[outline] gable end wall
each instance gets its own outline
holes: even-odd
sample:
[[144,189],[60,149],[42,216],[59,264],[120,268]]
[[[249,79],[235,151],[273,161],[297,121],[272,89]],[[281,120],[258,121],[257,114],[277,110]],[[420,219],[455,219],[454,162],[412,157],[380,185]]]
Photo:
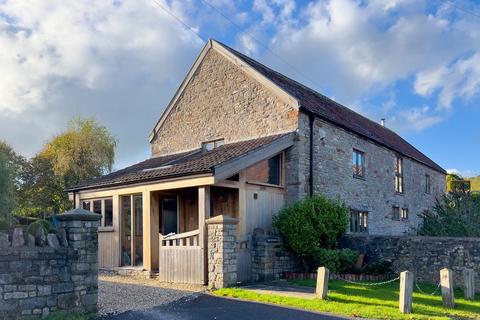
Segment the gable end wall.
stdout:
[[294,131],[297,127],[298,108],[287,103],[281,99],[270,90],[247,74],[236,65],[214,49],[210,49],[204,59],[151,142],[152,156],[168,154],[199,148],[202,142],[222,138],[228,143],[286,132]]

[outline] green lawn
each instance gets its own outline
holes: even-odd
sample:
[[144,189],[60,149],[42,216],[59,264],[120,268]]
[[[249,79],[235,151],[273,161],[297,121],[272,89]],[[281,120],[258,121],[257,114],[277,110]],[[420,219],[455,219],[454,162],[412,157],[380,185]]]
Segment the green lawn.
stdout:
[[[475,301],[463,300],[463,293],[459,290],[455,292],[456,300],[456,309],[443,308],[440,295],[432,296],[421,294],[414,290],[413,313],[409,315],[400,314],[398,310],[398,290],[399,282],[378,286],[371,286],[352,284],[340,281],[330,281],[329,286],[328,300],[324,301],[316,299],[306,299],[256,293],[245,289],[237,288],[228,288],[215,291],[214,295],[231,297],[276,304],[323,312],[328,312],[340,315],[378,319],[480,319],[480,295],[477,295]],[[297,280],[291,282],[300,285],[315,287],[315,280]],[[421,288],[424,292],[433,292],[436,287],[422,283]]]

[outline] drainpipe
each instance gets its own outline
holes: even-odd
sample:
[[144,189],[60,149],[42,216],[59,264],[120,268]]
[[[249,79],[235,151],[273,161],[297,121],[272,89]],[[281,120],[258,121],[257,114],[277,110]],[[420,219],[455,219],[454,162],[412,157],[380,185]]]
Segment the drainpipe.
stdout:
[[313,130],[314,122],[315,117],[314,117],[313,113],[308,113],[309,117],[310,140],[310,149],[309,147],[310,155],[310,159],[309,174],[310,180],[309,178],[310,192],[310,197],[312,197],[314,193],[313,190],[314,183],[313,168],[313,159],[314,155],[313,154],[314,138],[314,134]]

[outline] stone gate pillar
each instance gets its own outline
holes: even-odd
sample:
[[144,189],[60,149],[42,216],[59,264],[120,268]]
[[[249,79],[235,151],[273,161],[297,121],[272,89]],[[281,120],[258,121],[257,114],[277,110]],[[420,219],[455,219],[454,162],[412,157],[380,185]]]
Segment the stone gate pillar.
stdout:
[[55,217],[59,220],[60,227],[65,230],[68,247],[73,249],[73,254],[68,260],[68,265],[71,271],[71,281],[73,288],[73,293],[65,296],[57,303],[62,304],[62,309],[70,308],[80,313],[93,313],[97,311],[98,291],[98,228],[100,224],[101,215],[82,209],[75,209]]
[[237,229],[238,219],[227,216],[221,215],[206,220],[207,225],[208,243],[208,251],[207,255],[208,267],[208,287],[217,289],[227,287],[236,284],[237,280]]

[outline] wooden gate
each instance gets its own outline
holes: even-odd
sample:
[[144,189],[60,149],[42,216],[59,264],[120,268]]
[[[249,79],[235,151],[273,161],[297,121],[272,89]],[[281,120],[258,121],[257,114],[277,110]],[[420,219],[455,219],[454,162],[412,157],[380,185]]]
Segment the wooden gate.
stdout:
[[247,283],[251,281],[251,255],[248,244],[249,244],[249,240],[245,241],[240,241],[238,246],[237,257],[237,281]]
[[199,240],[200,230],[193,231],[171,236],[160,236],[159,265],[159,280],[163,282],[178,283],[201,284],[205,284],[205,254]]

